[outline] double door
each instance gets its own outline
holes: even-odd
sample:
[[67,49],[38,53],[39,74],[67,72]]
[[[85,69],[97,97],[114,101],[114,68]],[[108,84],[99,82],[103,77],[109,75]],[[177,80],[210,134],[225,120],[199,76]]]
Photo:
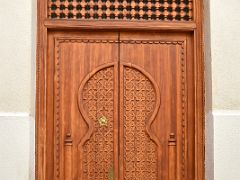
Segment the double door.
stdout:
[[106,32],[72,31],[54,31],[48,33],[48,45],[46,69],[47,78],[46,91],[47,95],[46,154],[46,174],[49,179],[61,180],[173,180],[194,179],[194,151],[194,83],[192,35],[187,33],[141,32]]

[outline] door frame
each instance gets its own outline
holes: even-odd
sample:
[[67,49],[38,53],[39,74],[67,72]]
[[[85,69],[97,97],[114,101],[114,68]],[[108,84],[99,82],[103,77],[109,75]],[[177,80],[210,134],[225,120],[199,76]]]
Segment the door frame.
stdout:
[[46,74],[47,50],[47,32],[53,30],[64,30],[68,29],[73,30],[81,30],[83,29],[88,30],[92,29],[105,30],[143,30],[141,31],[151,30],[181,32],[189,32],[193,33],[194,41],[194,76],[195,90],[194,94],[195,98],[195,166],[195,180],[205,180],[205,171],[204,167],[205,157],[205,102],[204,90],[205,88],[204,81],[204,58],[203,35],[203,0],[193,0],[194,18],[192,22],[167,22],[147,21],[149,22],[141,21],[131,21],[111,20],[105,21],[97,20],[82,20],[78,21],[74,20],[51,20],[47,19],[47,8],[48,0],[37,0],[37,45],[36,68],[36,133],[35,137],[36,141],[35,146],[35,156],[36,160],[35,165],[35,176],[36,180],[46,180],[46,103],[47,99],[46,92],[46,83],[47,79]]

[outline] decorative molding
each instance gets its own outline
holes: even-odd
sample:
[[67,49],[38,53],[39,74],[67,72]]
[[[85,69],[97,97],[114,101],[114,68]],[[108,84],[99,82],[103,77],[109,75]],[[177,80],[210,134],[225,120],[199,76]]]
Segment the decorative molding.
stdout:
[[187,137],[186,134],[187,130],[185,129],[187,128],[186,123],[187,125],[186,118],[186,103],[187,99],[186,92],[186,70],[185,53],[185,45],[183,42],[181,45],[181,92],[182,92],[181,96],[182,96],[181,100],[182,116],[182,146],[181,144],[182,150],[182,159],[181,157],[182,164],[182,168],[181,166],[182,172],[182,178],[185,179],[185,165],[186,167],[185,161],[186,155],[185,148],[186,150],[185,138]]
[[84,30],[82,29],[89,30],[112,30],[150,30],[148,29],[160,31],[161,30],[173,31],[189,32],[193,32],[196,28],[196,23],[194,22],[187,22],[189,23],[181,22],[173,22],[175,23],[164,21],[166,22],[152,21],[136,21],[114,20],[108,21],[90,20],[92,21],[86,20],[77,21],[75,20],[62,20],[58,19],[54,20],[49,19],[45,19],[44,22],[45,27],[49,29],[67,29]]
[[63,37],[56,37],[57,42],[60,43],[117,43],[121,42],[117,40],[101,39],[83,39],[79,38]]
[[57,42],[60,43],[116,43],[133,44],[159,44],[176,45],[181,45],[186,41],[176,41],[158,40],[118,40],[100,39],[84,39],[80,38],[62,37],[56,37]]
[[61,109],[60,104],[61,95],[60,88],[61,88],[60,81],[60,53],[59,55],[60,49],[60,41],[56,40],[55,39],[56,49],[56,54],[55,52],[56,57],[55,68],[56,68],[55,75],[55,80],[56,82],[54,88],[54,97],[55,95],[54,102],[55,100],[54,107],[54,135],[55,133],[54,140],[54,147],[55,145],[54,152],[54,176],[55,180],[61,179],[60,178],[60,107]]
[[132,44],[160,44],[175,45],[179,45],[183,44],[184,41],[175,41],[159,40],[122,40],[118,42],[121,42],[119,43]]

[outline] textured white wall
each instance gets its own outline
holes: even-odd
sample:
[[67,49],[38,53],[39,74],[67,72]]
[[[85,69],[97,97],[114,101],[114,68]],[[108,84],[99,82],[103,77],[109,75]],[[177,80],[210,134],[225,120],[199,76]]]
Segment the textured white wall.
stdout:
[[34,170],[34,119],[30,115],[34,116],[34,88],[35,70],[34,66],[35,62],[35,21],[36,15],[35,0],[13,0],[9,1],[1,1],[0,12],[0,92],[0,180],[33,180]]
[[239,156],[240,148],[240,111],[213,111],[214,121],[214,171],[214,179],[217,180],[239,180],[240,178],[240,173],[239,169],[240,165],[240,154]]
[[31,104],[31,75],[32,77],[31,67],[32,43],[31,45],[32,21],[32,5],[31,0],[26,0],[22,1],[18,0],[13,0],[9,1],[1,1],[0,12],[0,47],[1,45],[0,52],[0,94],[0,111],[9,112],[29,112]]
[[1,113],[0,116],[0,173],[0,180],[29,180],[29,167],[31,167],[30,162],[30,155],[32,150],[29,145],[30,143],[30,121],[33,121],[33,119],[29,118],[28,114],[24,113],[18,113],[14,115],[12,114],[5,114]]
[[[207,86],[208,92],[212,92],[212,109],[214,110],[211,116],[208,116],[207,125],[213,123],[213,128],[212,133],[206,125],[207,142],[211,142],[212,135],[213,133],[214,148],[213,146],[214,156],[212,157],[207,157],[207,160],[214,159],[214,180],[240,180],[240,170],[239,172],[240,163],[239,153],[240,147],[240,95],[240,34],[239,36],[240,29],[240,13],[239,9],[240,5],[240,0],[210,0],[210,11],[211,25],[210,29],[211,41],[211,49],[212,61],[211,65],[212,77],[212,86],[208,82]],[[211,145],[206,144],[209,151],[212,149]],[[207,168],[206,172],[209,173]]]
[[212,54],[212,70],[213,92],[213,109],[219,109],[240,110],[240,59],[240,13],[239,9],[240,5],[240,0],[210,0],[211,10],[211,32]]

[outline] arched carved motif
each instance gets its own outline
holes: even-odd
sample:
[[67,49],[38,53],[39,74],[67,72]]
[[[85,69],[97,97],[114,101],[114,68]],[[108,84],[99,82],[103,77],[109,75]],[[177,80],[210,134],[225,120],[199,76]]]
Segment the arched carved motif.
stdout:
[[[113,140],[114,102],[114,68],[117,64],[111,63],[99,67],[92,72],[85,78],[81,84],[78,95],[78,102],[80,111],[84,119],[88,125],[88,130],[86,134],[82,139],[78,147],[82,158],[82,167],[83,173],[81,174],[82,180],[88,179],[89,180],[104,180],[109,179],[110,173],[110,169],[112,169],[113,163],[113,157],[114,153]],[[107,119],[106,124],[100,122],[98,121],[105,118]]]
[[[78,94],[78,99],[79,109],[88,126],[88,130],[85,136],[82,138],[78,147],[82,158],[82,179],[97,180],[101,180],[108,179],[110,174],[109,170],[113,168],[114,144],[113,140],[114,122],[114,91],[119,91],[115,89],[114,83],[121,83],[119,92],[123,94],[116,98],[122,98],[123,104],[119,104],[120,112],[119,118],[123,123],[123,138],[123,152],[124,160],[123,164],[124,168],[124,179],[145,179],[153,180],[157,179],[158,155],[158,148],[160,144],[159,140],[151,130],[151,126],[157,114],[160,104],[160,96],[158,86],[152,77],[144,69],[132,64],[120,63],[120,68],[124,69],[119,73],[119,82],[114,82],[114,71],[118,70],[117,63],[109,63],[96,69],[88,75],[81,83]],[[134,158],[131,157],[133,154]]]
[[152,91],[154,92],[155,96],[155,105],[153,109],[152,114],[150,115],[148,120],[146,124],[146,128],[147,132],[152,140],[154,140],[156,144],[160,145],[160,143],[158,139],[151,130],[151,125],[153,122],[158,112],[160,104],[160,91],[157,84],[151,75],[142,68],[136,65],[129,63],[120,63],[125,67],[131,68],[136,70],[137,71],[138,71],[143,75],[145,76],[147,82],[148,81],[151,85]]
[[124,168],[124,179],[127,180],[137,179],[138,180],[158,180],[158,156],[160,143],[158,139],[155,134],[151,130],[151,126],[157,114],[160,104],[160,96],[158,87],[156,83],[149,73],[147,73],[144,69],[132,64],[123,63],[123,68],[122,87],[123,96],[122,94],[123,102],[122,117],[121,121],[123,121],[123,140],[124,148],[123,152],[124,160],[123,164]]

